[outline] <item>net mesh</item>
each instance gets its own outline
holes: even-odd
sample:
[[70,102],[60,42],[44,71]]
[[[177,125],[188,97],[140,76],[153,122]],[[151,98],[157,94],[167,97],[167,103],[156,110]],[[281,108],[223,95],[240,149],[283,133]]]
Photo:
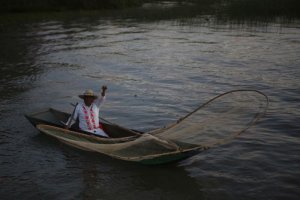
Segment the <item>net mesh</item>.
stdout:
[[50,136],[54,137],[63,142],[72,146],[76,147],[80,149],[102,153],[110,156],[125,160],[132,160],[137,161],[153,157],[179,151],[178,147],[166,141],[160,139],[152,135],[146,133],[141,136],[137,138],[133,138],[124,142],[112,143],[105,143],[98,139],[93,140],[88,138],[83,137],[71,131],[67,131],[63,129],[45,125],[39,125],[38,129]]
[[226,142],[229,140],[234,138],[246,130],[253,124],[265,113],[268,106],[268,97],[259,91],[251,90],[238,90],[225,93],[214,98],[201,106],[177,122],[177,123],[163,129],[157,130],[151,133],[168,140],[184,142],[185,143],[209,147]]

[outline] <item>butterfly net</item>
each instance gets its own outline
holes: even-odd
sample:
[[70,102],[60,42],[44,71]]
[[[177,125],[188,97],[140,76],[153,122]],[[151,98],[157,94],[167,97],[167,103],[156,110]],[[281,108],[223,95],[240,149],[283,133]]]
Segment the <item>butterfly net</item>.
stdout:
[[173,124],[166,127],[145,133],[138,137],[134,137],[125,139],[93,139],[85,137],[81,135],[70,132],[66,134],[59,128],[52,128],[49,126],[40,126],[39,129],[45,133],[51,135],[68,144],[86,150],[100,152],[124,160],[138,161],[175,153],[188,151],[192,149],[211,147],[215,145],[227,142],[236,137],[246,130],[258,120],[266,111],[268,104],[268,98],[263,93],[253,90],[237,90],[222,94],[210,100]]
[[220,95],[212,99],[195,110],[186,116],[177,121],[176,123],[165,128],[153,131],[152,134],[168,140],[176,142],[184,148],[185,148],[184,144],[204,146],[209,147],[227,142],[236,137],[246,130],[252,125],[265,113],[268,106],[268,99],[266,95],[258,91],[252,90],[238,90],[232,91]]

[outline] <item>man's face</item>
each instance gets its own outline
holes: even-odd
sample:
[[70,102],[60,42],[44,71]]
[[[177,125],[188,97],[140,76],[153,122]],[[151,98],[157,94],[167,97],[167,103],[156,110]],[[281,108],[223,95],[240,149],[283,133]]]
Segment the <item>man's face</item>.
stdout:
[[90,97],[86,96],[85,98],[84,96],[84,101],[85,105],[89,106],[93,103],[94,99],[94,97]]

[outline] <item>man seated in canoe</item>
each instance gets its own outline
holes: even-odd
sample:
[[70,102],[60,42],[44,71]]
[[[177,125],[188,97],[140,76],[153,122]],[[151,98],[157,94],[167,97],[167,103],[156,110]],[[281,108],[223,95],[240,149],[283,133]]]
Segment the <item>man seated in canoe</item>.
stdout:
[[103,130],[100,125],[99,122],[99,114],[100,108],[103,103],[105,99],[105,95],[107,88],[106,86],[102,86],[102,90],[101,95],[98,99],[98,96],[94,94],[93,90],[87,90],[81,95],[78,96],[84,100],[84,101],[80,103],[77,104],[75,108],[73,113],[66,124],[65,128],[69,128],[71,125],[75,123],[78,118],[79,122],[79,126],[80,130],[104,137],[109,137]]

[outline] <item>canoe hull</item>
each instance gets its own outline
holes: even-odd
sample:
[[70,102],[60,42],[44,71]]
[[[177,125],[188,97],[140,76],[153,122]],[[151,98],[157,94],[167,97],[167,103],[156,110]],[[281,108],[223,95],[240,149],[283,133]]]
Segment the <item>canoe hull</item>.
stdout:
[[199,150],[190,150],[192,151],[184,152],[180,152],[173,154],[165,155],[157,157],[150,159],[145,159],[141,161],[138,162],[145,165],[158,165],[171,163],[180,161],[190,157],[199,153]]
[[[120,138],[102,138],[90,135],[86,135],[72,131],[61,128],[51,126],[47,125],[37,125],[38,130],[47,135],[55,138],[59,141],[69,146],[74,147],[81,150],[99,153],[121,160],[130,162],[134,162],[146,165],[159,165],[179,161],[189,157],[193,155],[197,152],[199,152],[198,149],[193,149],[182,151],[178,149],[169,149],[168,151],[155,154],[147,155],[142,154],[138,153],[143,149],[135,148],[135,150],[140,156],[127,157],[121,156],[115,153],[120,150],[115,151],[118,146],[121,147],[121,151],[126,151],[126,148],[138,143],[135,142],[145,136],[135,136]],[[150,139],[155,136],[149,136]],[[112,152],[109,150],[113,148]]]
[[[81,150],[100,153],[114,158],[127,161],[134,162],[146,165],[158,165],[173,162],[179,161],[187,158],[199,152],[198,148],[192,148],[188,150],[182,151],[178,149],[172,149],[164,153],[129,158],[117,156],[112,153],[107,152],[106,148],[110,149],[113,145],[121,145],[125,144],[128,148],[128,144],[137,140],[145,134],[131,130],[113,124],[103,123],[104,130],[111,136],[114,136],[109,138],[105,138],[77,131],[64,129],[61,121],[65,121],[69,118],[70,114],[55,110],[56,109],[49,109],[42,112],[26,115],[25,116],[40,132],[57,139],[63,143]],[[164,141],[163,143],[158,144],[164,146],[167,144]],[[136,151],[138,154],[141,149],[137,148]],[[148,137],[156,138],[152,135]]]

